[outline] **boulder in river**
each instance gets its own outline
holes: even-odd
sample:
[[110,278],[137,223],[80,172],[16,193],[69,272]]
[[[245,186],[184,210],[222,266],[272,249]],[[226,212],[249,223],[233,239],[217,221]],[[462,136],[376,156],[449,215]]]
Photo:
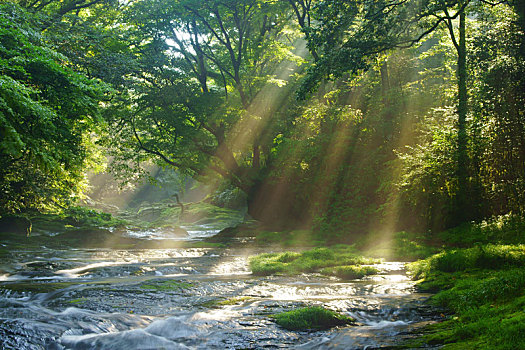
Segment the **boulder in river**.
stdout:
[[166,226],[167,232],[169,232],[175,236],[178,237],[188,237],[189,235],[188,231],[180,227],[176,226]]

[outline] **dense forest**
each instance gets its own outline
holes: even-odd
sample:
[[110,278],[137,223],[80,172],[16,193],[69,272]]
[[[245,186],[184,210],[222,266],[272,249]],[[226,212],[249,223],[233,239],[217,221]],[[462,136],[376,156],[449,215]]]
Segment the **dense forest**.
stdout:
[[[246,200],[247,216],[272,231],[311,230],[313,242],[353,244],[376,235],[421,234],[429,245],[450,244],[472,250],[473,244],[522,243],[525,209],[525,2],[517,0],[382,0],[378,1],[312,0],[10,0],[0,2],[0,217],[62,212],[83,203],[90,188],[89,173],[108,172],[122,185],[142,182],[153,176],[151,169],[173,170],[179,177],[210,185],[217,197],[224,193]],[[486,227],[505,227],[515,229],[503,241],[491,236],[465,243],[459,235],[481,234]]]
[[2,3],[1,210],[5,213],[73,205],[85,188],[85,172],[104,167],[109,156],[109,167],[125,182],[144,174],[144,164],[152,161],[203,181],[218,181],[246,193],[251,217],[283,226],[313,226],[323,234],[342,238],[372,230],[441,230],[466,222],[508,213],[522,214],[525,207],[524,50],[524,10],[521,1],[447,1],[369,2],[325,1],[135,1],[126,3],[106,1],[22,1]]

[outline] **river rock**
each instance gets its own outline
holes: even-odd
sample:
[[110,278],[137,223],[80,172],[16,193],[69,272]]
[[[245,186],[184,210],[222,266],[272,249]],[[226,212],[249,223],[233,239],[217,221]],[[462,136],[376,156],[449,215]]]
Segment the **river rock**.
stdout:
[[188,231],[180,227],[170,227],[169,230],[170,233],[177,237],[188,237],[189,235]]

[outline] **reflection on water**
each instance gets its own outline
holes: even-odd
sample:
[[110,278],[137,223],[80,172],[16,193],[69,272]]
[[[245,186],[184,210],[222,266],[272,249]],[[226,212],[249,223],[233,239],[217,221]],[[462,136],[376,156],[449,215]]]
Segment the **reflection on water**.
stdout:
[[[360,280],[346,282],[313,274],[290,277],[256,277],[250,275],[246,255],[237,249],[53,249],[44,247],[37,250],[11,250],[0,263],[0,343],[4,349],[252,349],[264,348],[349,349],[375,348],[395,343],[411,325],[432,319],[432,312],[421,306],[425,296],[414,293],[413,284],[405,275],[402,263],[387,263],[376,265],[383,273]],[[306,305],[322,305],[353,317],[359,325],[320,332],[291,332],[274,325],[268,315]],[[260,249],[250,252],[256,254],[265,251]]]

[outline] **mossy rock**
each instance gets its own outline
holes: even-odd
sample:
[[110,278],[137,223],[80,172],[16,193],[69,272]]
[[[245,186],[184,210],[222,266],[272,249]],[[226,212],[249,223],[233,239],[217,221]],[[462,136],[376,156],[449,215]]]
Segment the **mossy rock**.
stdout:
[[228,299],[220,300],[222,299],[216,300],[210,300],[202,303],[199,305],[205,307],[210,308],[218,308],[222,306],[229,306],[241,304],[245,302],[247,302],[254,299],[253,297],[247,296],[243,296],[239,297],[233,297]]
[[257,235],[257,232],[260,228],[260,223],[253,221],[248,221],[250,222],[245,222],[233,227],[229,227],[222,230],[217,234],[213,236],[206,239],[206,241],[211,242],[226,242],[231,240],[235,238],[240,238],[253,237]]
[[302,308],[270,316],[279,325],[287,330],[298,331],[319,330],[323,330],[338,326],[341,326],[353,324],[355,320],[347,316],[327,309],[322,307],[317,306],[315,307],[310,307]]
[[188,231],[180,227],[171,225],[167,225],[163,226],[163,229],[177,237],[185,237],[189,236],[189,235]]

